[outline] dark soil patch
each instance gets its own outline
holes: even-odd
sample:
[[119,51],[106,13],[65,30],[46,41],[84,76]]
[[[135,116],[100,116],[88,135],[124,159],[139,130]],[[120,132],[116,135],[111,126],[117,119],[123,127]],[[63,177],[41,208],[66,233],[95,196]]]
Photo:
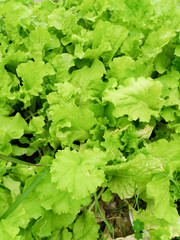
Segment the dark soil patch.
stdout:
[[[113,194],[113,199],[109,202],[105,202],[100,199],[99,201],[99,205],[102,213],[108,222],[113,228],[114,230],[114,234],[111,234],[112,240],[113,238],[115,239],[121,237],[125,237],[130,235],[134,233],[129,216],[129,211],[128,204],[126,203],[117,196],[119,195]],[[109,232],[106,225],[99,214],[97,214],[96,219],[97,222],[100,226],[100,231],[104,237],[107,236],[108,232]]]

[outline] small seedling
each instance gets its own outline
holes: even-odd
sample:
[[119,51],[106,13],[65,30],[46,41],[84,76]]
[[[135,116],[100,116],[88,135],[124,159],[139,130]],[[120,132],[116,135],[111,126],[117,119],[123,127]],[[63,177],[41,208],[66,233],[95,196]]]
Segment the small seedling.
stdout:
[[135,232],[135,238],[138,240],[142,239],[142,232],[144,229],[144,222],[142,222],[138,219],[137,218],[134,222],[133,220],[133,228]]

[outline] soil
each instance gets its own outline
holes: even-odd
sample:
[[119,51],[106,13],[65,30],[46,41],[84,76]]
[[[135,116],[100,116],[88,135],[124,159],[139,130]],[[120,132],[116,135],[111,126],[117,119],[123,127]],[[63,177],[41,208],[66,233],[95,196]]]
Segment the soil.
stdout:
[[[105,218],[114,230],[110,235],[106,225],[102,219],[99,213],[97,214],[96,219],[97,222],[100,226],[100,232],[102,236],[102,239],[108,239],[106,240],[117,239],[125,239],[120,237],[125,237],[130,235],[134,233],[131,222],[129,216],[129,209],[127,203],[120,199],[118,195],[114,194],[112,200],[109,202],[105,202],[100,199],[99,202],[100,209]],[[108,237],[108,238],[105,237],[109,236]]]

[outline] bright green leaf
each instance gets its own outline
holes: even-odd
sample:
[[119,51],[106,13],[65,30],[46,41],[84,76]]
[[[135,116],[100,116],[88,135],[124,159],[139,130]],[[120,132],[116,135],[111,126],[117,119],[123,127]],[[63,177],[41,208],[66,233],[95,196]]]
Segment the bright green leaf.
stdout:
[[152,179],[152,175],[155,173],[161,172],[164,170],[162,166],[161,161],[157,158],[149,156],[147,158],[146,156],[142,154],[138,154],[134,159],[128,161],[128,162],[117,164],[119,165],[111,166],[106,166],[105,170],[106,174],[110,175],[112,177],[111,178],[109,182],[109,187],[112,192],[118,194],[120,198],[129,198],[133,196],[135,192],[135,189],[138,188],[138,191],[141,192],[146,189],[145,188],[147,183]]
[[96,240],[98,237],[98,231],[99,227],[96,222],[95,219],[94,215],[92,212],[88,211],[86,211],[77,219],[73,227],[73,239],[76,240]]
[[105,166],[107,161],[105,153],[98,149],[86,150],[81,152],[71,151],[67,149],[63,151],[58,151],[58,152],[54,161],[51,168],[51,173],[52,181],[56,184],[57,188],[63,191],[67,191],[72,194],[72,198],[78,199],[83,198],[96,191],[96,188],[101,185],[104,181],[104,172],[98,168]]
[[[115,107],[113,114],[117,118],[122,116],[127,115],[129,116],[129,120],[135,120],[139,119],[141,121],[149,122],[152,115],[153,116],[157,117],[158,116],[163,104],[163,100],[160,98],[162,85],[158,82],[155,82],[151,79],[139,78],[136,82],[133,78],[128,81],[127,81],[125,86],[119,86],[118,90],[107,90],[105,94],[104,95],[104,101],[108,101],[113,103]],[[152,97],[153,94],[153,99]]]
[[176,223],[178,219],[178,213],[176,209],[176,207],[171,204],[171,198],[169,190],[170,183],[168,178],[164,177],[160,175],[157,175],[153,177],[152,181],[147,184],[147,192],[148,196],[154,199],[155,203],[155,207],[153,211],[156,217],[164,219],[170,223]]

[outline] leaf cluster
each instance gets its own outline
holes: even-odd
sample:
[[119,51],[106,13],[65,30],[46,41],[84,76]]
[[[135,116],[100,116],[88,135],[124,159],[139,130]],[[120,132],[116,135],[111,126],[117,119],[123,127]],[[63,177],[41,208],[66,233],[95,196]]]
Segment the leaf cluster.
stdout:
[[[0,240],[58,240],[95,240],[100,238],[99,226],[96,222],[97,209],[108,226],[107,221],[100,210],[98,203],[97,192],[103,194],[103,188],[107,191],[102,198],[109,201],[113,193],[128,202],[136,197],[136,205],[130,205],[134,220],[135,238],[140,239],[146,232],[152,240],[169,239],[180,236],[180,225],[178,209],[180,186],[179,174],[180,170],[180,69],[179,65],[180,51],[179,17],[180,11],[178,0],[70,0],[55,2],[47,0],[35,4],[33,0],[2,0],[0,4],[0,173]],[[145,209],[137,208],[138,200],[143,200],[146,204]],[[95,213],[91,211],[95,205]]]

